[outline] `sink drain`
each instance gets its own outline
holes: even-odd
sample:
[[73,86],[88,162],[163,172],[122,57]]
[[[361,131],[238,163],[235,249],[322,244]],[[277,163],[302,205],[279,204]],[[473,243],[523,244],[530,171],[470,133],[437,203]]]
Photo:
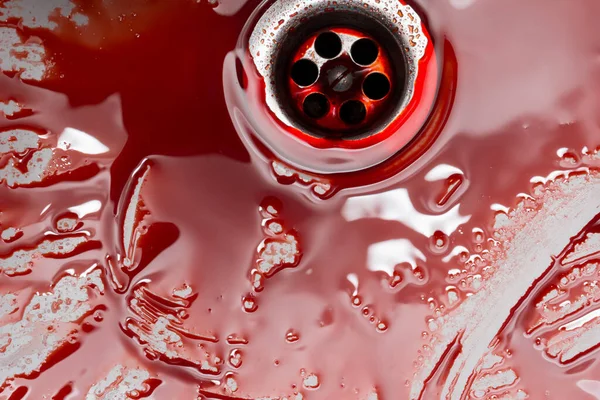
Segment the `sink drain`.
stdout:
[[[416,137],[432,109],[438,85],[438,65],[432,41],[419,15],[401,0],[342,0],[335,2],[327,0],[266,0],[253,14],[241,35],[234,65],[237,76],[243,76],[243,84],[226,92],[230,106],[234,104],[241,113],[231,115],[240,131],[250,128],[269,149],[299,168],[317,172],[348,172],[364,169],[384,161],[399,151]],[[243,117],[244,127],[235,119]]]
[[[379,120],[391,113],[406,94],[405,85],[407,70],[403,59],[397,64],[392,62],[387,49],[383,48],[379,42],[365,32],[344,27],[335,27],[315,32],[299,45],[289,62],[287,86],[281,89],[288,91],[280,96],[280,101],[288,101],[291,105],[290,118],[312,135],[334,138],[356,137],[372,131],[377,127]],[[281,109],[286,109],[285,105],[280,105]]]

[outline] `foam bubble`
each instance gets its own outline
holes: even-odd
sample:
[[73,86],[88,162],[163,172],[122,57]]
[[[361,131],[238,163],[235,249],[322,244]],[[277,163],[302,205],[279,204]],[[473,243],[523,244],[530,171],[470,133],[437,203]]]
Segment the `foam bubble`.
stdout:
[[79,235],[56,239],[51,239],[45,240],[38,244],[36,248],[28,250],[17,250],[12,253],[6,258],[0,258],[0,271],[9,276],[28,273],[32,270],[35,259],[50,255],[66,255],[75,251],[79,246],[88,241],[87,237],[83,235]]
[[90,388],[84,400],[111,400],[131,398],[130,395],[133,391],[142,394],[148,392],[150,387],[147,382],[150,378],[150,374],[147,370],[140,368],[128,368],[121,365],[117,365],[109,371],[106,377],[99,381]]
[[88,17],[76,11],[75,3],[70,0],[45,0],[41,2],[37,0],[8,0],[0,5],[0,20],[5,21],[12,19],[18,19],[23,26],[30,28],[43,28],[51,30],[58,28],[58,22],[61,18],[69,19],[78,26],[86,25],[89,21]]
[[87,274],[79,276],[68,276],[59,280],[54,287],[53,291],[45,293],[36,293],[24,310],[22,318],[18,321],[0,326],[0,388],[6,381],[18,376],[27,376],[38,371],[46,362],[49,356],[68,343],[73,336],[77,334],[78,328],[77,322],[93,311],[92,294],[101,295],[105,292],[100,270],[94,270]]
[[0,69],[3,72],[16,72],[20,74],[21,79],[41,81],[45,76],[47,72],[46,55],[46,50],[37,40],[31,39],[24,42],[19,35],[16,28],[10,27],[0,27]]

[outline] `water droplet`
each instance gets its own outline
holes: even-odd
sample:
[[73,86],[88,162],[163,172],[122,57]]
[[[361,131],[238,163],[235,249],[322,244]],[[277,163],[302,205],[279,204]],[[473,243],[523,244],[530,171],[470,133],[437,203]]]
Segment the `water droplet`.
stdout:
[[382,320],[381,320],[377,323],[376,330],[381,333],[387,331],[388,327],[388,323]]
[[242,298],[242,303],[244,311],[248,312],[249,313],[253,312],[257,310],[258,306],[257,302],[254,296],[250,294],[248,294]]
[[420,267],[416,267],[413,271],[413,274],[415,278],[421,281],[425,279],[425,271],[424,269]]
[[574,150],[565,148],[561,148],[557,153],[560,158],[561,158],[559,163],[561,167],[566,168],[571,168],[579,166],[581,162],[581,158],[579,154]]
[[318,376],[315,374],[311,373],[306,376],[303,380],[303,386],[307,389],[316,389],[320,386],[320,382]]
[[238,389],[238,384],[236,380],[234,379],[233,374],[229,373],[225,376],[225,389],[230,393],[235,393]]
[[231,345],[244,345],[248,344],[248,340],[246,339],[240,335],[236,334],[229,334],[227,338],[227,343]]
[[449,286],[445,288],[447,289],[446,290],[448,302],[449,305],[453,305],[457,303],[459,301],[460,297],[459,292],[457,288],[453,286]]
[[403,278],[400,272],[396,271],[395,270],[389,282],[390,287],[393,288],[397,287],[403,280]]
[[98,311],[95,311],[93,315],[93,319],[98,322],[101,322],[103,319],[103,315],[101,311],[97,310]]
[[483,243],[485,238],[483,230],[479,228],[473,228],[472,232],[473,234],[473,239],[474,243],[480,244]]
[[435,231],[431,238],[431,247],[430,245],[431,251],[437,254],[445,252],[448,248],[449,240],[448,236],[444,233],[440,231]]
[[330,325],[333,323],[334,319],[333,309],[329,307],[322,311],[320,318],[319,319],[319,325],[322,327]]
[[242,354],[241,350],[237,349],[232,349],[229,354],[229,356],[228,360],[230,365],[235,368],[239,368],[242,364]]
[[288,343],[292,343],[297,342],[300,338],[300,337],[299,333],[292,329],[291,329],[286,332],[286,340]]
[[443,206],[447,204],[462,185],[464,181],[464,175],[456,173],[452,175],[446,179],[443,190],[438,197],[437,202],[438,206]]

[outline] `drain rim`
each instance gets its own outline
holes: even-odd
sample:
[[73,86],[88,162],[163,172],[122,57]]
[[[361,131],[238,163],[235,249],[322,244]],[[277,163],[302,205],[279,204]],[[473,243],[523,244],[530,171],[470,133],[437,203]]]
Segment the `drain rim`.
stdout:
[[[437,107],[438,90],[455,90],[444,83],[446,70],[455,71],[454,67],[446,67],[446,42],[442,38],[434,45],[425,26],[421,24],[419,16],[402,0],[344,0],[346,7],[363,8],[364,3],[373,8],[394,6],[402,9],[405,15],[411,15],[427,42],[419,61],[413,91],[414,95],[399,117],[375,135],[354,140],[334,140],[316,137],[298,128],[285,123],[269,104],[277,103],[277,93],[267,92],[266,86],[272,82],[265,78],[265,71],[272,67],[272,58],[260,58],[265,63],[259,63],[253,40],[261,41],[259,22],[265,18],[276,18],[279,12],[296,11],[285,7],[307,7],[315,1],[329,2],[329,0],[300,0],[294,3],[283,0],[265,0],[251,15],[241,33],[235,50],[226,57],[224,69],[224,91],[229,113],[242,142],[264,160],[279,159],[300,171],[321,174],[354,177],[370,176],[373,167],[379,164],[387,165],[381,173],[386,177],[391,164],[396,171],[396,163],[415,154],[421,154],[430,147],[432,126],[442,125],[447,117],[440,116]],[[276,39],[265,39],[265,46],[277,46]],[[247,77],[241,85],[237,78],[240,74]],[[235,69],[239,59],[244,71]],[[273,30],[278,22],[272,20]]]
[[[419,64],[431,42],[421,22],[419,15],[409,6],[398,0],[368,0],[357,2],[352,0],[334,3],[324,0],[300,0],[298,4],[281,0],[265,3],[266,9],[256,23],[249,38],[249,51],[256,68],[265,81],[265,100],[270,110],[284,126],[303,132],[307,135],[318,138],[328,137],[332,139],[331,135],[302,123],[290,109],[289,96],[282,83],[283,79],[279,76],[284,68],[281,64],[284,57],[311,33],[331,25],[331,21],[335,21],[339,26],[347,26],[361,30],[365,26],[357,26],[358,21],[364,21],[371,26],[367,32],[373,35],[373,29],[385,32],[393,39],[399,50],[399,56],[406,65],[405,92],[404,98],[387,118],[367,131],[359,132],[354,136],[343,135],[343,141],[357,141],[380,133],[392,125],[401,115],[413,98],[414,92],[413,88],[419,74]],[[402,62],[396,59],[395,64]]]

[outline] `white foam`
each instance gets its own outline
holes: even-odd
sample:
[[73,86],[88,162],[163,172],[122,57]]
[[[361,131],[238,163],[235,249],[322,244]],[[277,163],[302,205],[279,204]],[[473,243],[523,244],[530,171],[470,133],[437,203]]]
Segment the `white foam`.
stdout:
[[150,167],[144,166],[141,175],[137,180],[131,197],[129,200],[126,211],[123,226],[123,248],[124,252],[123,257],[123,264],[128,267],[133,263],[133,259],[139,237],[137,230],[140,221],[137,214],[140,209],[142,200],[141,191],[144,184],[150,171]]
[[0,294],[0,318],[10,314],[18,309],[17,298],[16,294],[10,293],[5,294]]
[[10,187],[14,187],[32,184],[33,183],[40,182],[44,179],[46,171],[52,159],[53,153],[52,149],[44,148],[33,153],[32,157],[28,162],[26,172],[21,172],[17,167],[14,159],[10,159],[5,167],[0,168],[0,182],[4,181]]
[[218,365],[222,362],[220,357],[213,357],[202,347],[195,345],[186,346],[181,333],[186,331],[188,337],[197,335],[184,329],[182,320],[174,315],[162,313],[152,306],[148,306],[146,300],[147,289],[143,288],[134,289],[134,298],[129,302],[129,307],[136,317],[128,319],[125,325],[127,329],[131,331],[147,354],[157,357],[161,356],[168,360],[178,364],[186,362],[194,366],[204,373],[214,375],[220,372]]
[[10,27],[0,27],[0,69],[4,72],[16,72],[20,73],[20,77],[25,80],[35,80],[39,81],[43,79],[47,72],[47,66],[45,62],[46,56],[45,48],[39,42],[32,39],[24,42],[18,34],[16,28]]
[[7,227],[9,228],[4,229],[0,235],[0,237],[3,241],[7,242],[13,239],[19,232],[20,231],[16,228],[12,227]]
[[284,240],[270,241],[259,251],[259,257],[258,268],[260,272],[267,275],[272,273],[277,269],[287,265],[292,265],[297,261],[299,254],[298,242],[294,235],[290,234],[285,234]]
[[600,176],[593,174],[575,176],[547,184],[548,188],[537,188],[535,194],[535,207],[529,207],[522,203],[507,215],[508,219],[496,226],[495,236],[504,246],[494,256],[494,270],[478,292],[469,297],[453,311],[436,319],[436,324],[439,328],[431,345],[431,354],[417,373],[411,388],[411,399],[418,399],[424,383],[451,343],[460,335],[461,351],[453,362],[441,393],[442,397],[452,400],[461,398],[468,387],[468,382],[497,333],[511,313],[513,307],[539,277],[548,269],[553,257],[561,252],[575,235],[589,223],[600,211],[600,199],[597,194],[600,189]]
[[0,153],[23,153],[29,149],[38,149],[39,143],[39,137],[35,132],[22,129],[12,129],[0,132]]
[[2,113],[7,117],[11,117],[22,110],[22,106],[18,103],[13,100],[8,100],[10,101],[1,102],[0,100],[0,113]]
[[17,250],[12,253],[6,258],[0,258],[0,271],[7,275],[23,274],[28,272],[32,269],[35,259],[52,254],[66,255],[76,250],[79,246],[88,241],[84,235],[74,236],[58,239],[49,239],[42,242],[34,249],[26,250]]
[[303,386],[308,389],[314,389],[318,388],[320,384],[318,376],[314,374],[308,374],[303,380]]
[[600,252],[600,233],[589,233],[583,242],[576,245],[572,252],[570,253],[564,258],[563,263],[564,264],[570,263],[582,258],[592,255],[592,254]]
[[597,317],[579,327],[568,331],[560,331],[549,339],[547,346],[546,353],[553,357],[558,357],[560,362],[566,363],[572,360],[582,353],[600,344],[600,317]]
[[45,293],[36,293],[24,310],[22,318],[17,322],[6,324],[0,327],[0,385],[16,376],[27,376],[41,368],[49,356],[65,344],[77,330],[78,326],[75,322],[91,312],[92,308],[90,293],[93,289],[96,294],[103,294],[104,288],[100,270],[94,270],[85,275],[64,277],[57,282],[53,291]]
[[511,369],[503,370],[494,373],[484,374],[472,383],[471,390],[475,392],[486,392],[492,389],[496,389],[504,387],[513,384],[517,380],[517,376],[515,372]]
[[189,298],[193,293],[193,291],[192,287],[187,284],[184,284],[180,287],[172,290],[173,297],[175,297],[183,299]]
[[118,400],[130,398],[129,394],[135,391],[143,393],[148,391],[149,386],[146,382],[150,377],[150,373],[146,370],[139,368],[128,368],[121,365],[117,365],[109,371],[106,377],[95,384],[90,388],[86,396],[85,400]]
[[304,186],[308,186],[311,188],[312,192],[320,196],[323,196],[327,194],[331,191],[332,187],[330,182],[320,177],[314,175],[299,171],[279,161],[273,161],[271,164],[274,174],[279,177],[288,178],[292,178],[297,183]]
[[69,18],[78,26],[86,25],[88,22],[88,17],[75,11],[75,4],[70,0],[46,0],[42,1],[36,0],[9,0],[0,5],[0,20],[5,21],[9,19],[19,19],[22,25],[31,28],[45,28],[51,30],[55,30],[58,26],[57,22],[60,17],[65,18]]

